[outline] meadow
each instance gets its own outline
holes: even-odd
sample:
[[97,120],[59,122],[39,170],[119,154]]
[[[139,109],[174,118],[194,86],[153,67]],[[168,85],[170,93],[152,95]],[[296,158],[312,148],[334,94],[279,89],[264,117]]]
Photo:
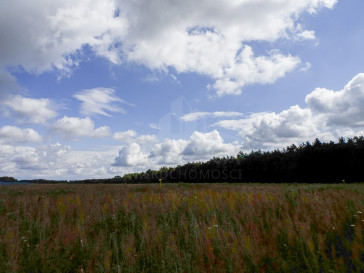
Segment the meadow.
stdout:
[[0,272],[193,272],[364,272],[364,184],[319,185],[287,184],[182,184],[157,184],[135,185],[33,185],[0,187]]

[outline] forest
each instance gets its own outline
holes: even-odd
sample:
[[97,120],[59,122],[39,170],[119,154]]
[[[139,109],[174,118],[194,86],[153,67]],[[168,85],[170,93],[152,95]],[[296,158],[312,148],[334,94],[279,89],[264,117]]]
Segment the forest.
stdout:
[[345,183],[360,182],[364,181],[364,174],[363,170],[364,162],[364,136],[345,139],[341,137],[336,143],[331,141],[327,143],[322,142],[317,138],[313,143],[307,142],[297,146],[293,144],[282,150],[266,151],[252,151],[249,153],[240,152],[236,157],[226,157],[220,158],[216,157],[206,162],[194,162],[172,168],[164,167],[157,171],[149,170],[142,173],[127,174],[120,178],[116,178],[109,180],[112,181],[139,183],[149,183],[158,182],[161,178],[163,183],[172,182],[199,183],[205,182],[212,183],[216,182],[241,183]]
[[[336,143],[332,141],[326,143],[316,139],[312,144],[308,141],[297,146],[293,144],[281,150],[277,149],[272,151],[253,151],[249,153],[239,152],[236,157],[215,157],[206,162],[191,162],[174,167],[163,167],[158,170],[149,170],[139,173],[130,173],[112,178],[64,181],[47,180],[43,179],[29,180],[27,182],[40,184],[53,183],[76,183],[87,184],[110,183],[213,183],[221,182],[232,183],[343,183],[364,182],[363,168],[364,164],[364,136],[359,136],[345,139],[341,136]],[[5,181],[17,181],[13,178],[6,177]]]

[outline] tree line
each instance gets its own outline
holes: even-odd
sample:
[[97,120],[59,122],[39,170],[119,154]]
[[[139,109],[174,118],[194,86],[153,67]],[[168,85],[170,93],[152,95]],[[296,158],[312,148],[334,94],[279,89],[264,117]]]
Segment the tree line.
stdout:
[[206,162],[192,162],[174,167],[163,167],[158,170],[149,170],[139,173],[131,173],[106,179],[92,179],[69,181],[35,180],[30,180],[29,183],[57,183],[61,182],[91,184],[102,183],[203,183],[215,183],[219,182],[236,183],[340,183],[364,182],[364,136],[345,139],[341,137],[336,143],[332,141],[326,143],[316,139],[312,144],[308,141],[297,146],[293,144],[281,150],[277,149],[272,151],[252,151],[248,153],[241,151],[234,157],[215,157]]
[[290,183],[294,182],[301,183],[341,183],[364,182],[364,136],[346,139],[340,137],[337,143],[331,141],[326,143],[316,139],[313,143],[305,142],[298,146],[293,144],[281,150],[277,149],[273,151],[252,151],[249,153],[240,152],[236,157],[216,157],[206,162],[195,162],[189,163],[172,168],[164,167],[157,171],[150,170],[140,173],[127,174],[122,177],[115,179],[123,183],[158,183],[160,178],[165,183],[171,182],[200,183],[207,182],[212,183],[216,182],[241,183]]

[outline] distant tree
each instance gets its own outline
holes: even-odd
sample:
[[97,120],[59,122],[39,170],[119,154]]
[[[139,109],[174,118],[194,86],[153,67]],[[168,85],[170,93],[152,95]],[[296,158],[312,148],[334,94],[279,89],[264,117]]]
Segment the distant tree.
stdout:
[[14,177],[2,176],[4,177],[0,177],[0,181],[3,182],[17,182],[17,179],[13,178]]

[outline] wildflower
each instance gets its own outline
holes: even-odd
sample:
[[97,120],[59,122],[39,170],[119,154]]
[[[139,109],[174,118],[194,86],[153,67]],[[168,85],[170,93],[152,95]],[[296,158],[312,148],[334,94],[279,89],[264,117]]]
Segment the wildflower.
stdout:
[[357,210],[357,214],[362,214],[364,212],[358,211]]
[[349,225],[352,227],[355,227],[355,225],[353,224]]

